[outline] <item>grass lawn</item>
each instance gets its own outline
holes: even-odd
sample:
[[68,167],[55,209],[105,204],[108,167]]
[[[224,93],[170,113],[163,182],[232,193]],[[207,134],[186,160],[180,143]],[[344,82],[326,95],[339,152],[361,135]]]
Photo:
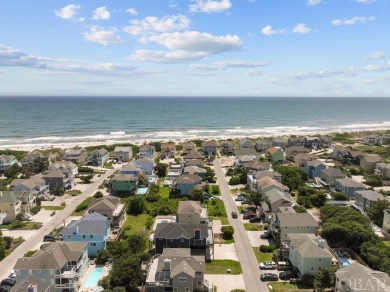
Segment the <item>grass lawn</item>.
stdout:
[[220,196],[221,194],[219,185],[210,185],[209,191],[211,195]]
[[252,247],[253,250],[255,254],[256,258],[259,263],[262,262],[269,261],[273,261],[272,257],[273,255],[273,253],[264,253],[260,252],[258,248],[254,247]]
[[227,269],[231,269],[231,274],[241,274],[242,272],[241,266],[239,262],[231,260],[214,260],[206,263],[206,272],[204,273],[211,274],[227,274]]
[[160,185],[159,194],[162,198],[169,198],[169,195],[170,191],[169,187],[161,187]]
[[[150,216],[146,214],[141,214],[137,216],[129,215],[128,215],[122,227],[122,229],[126,230],[125,233],[126,237],[127,236],[134,234],[137,234],[143,230],[146,224],[147,218]],[[130,228],[128,231],[127,229],[130,227]]]
[[46,210],[50,210],[54,211],[58,210],[62,210],[66,207],[62,206],[42,206],[40,207]]
[[250,223],[244,223],[244,227],[246,231],[259,231],[263,230],[263,226],[261,225]]
[[157,183],[158,186],[161,186],[165,179],[163,176],[162,178],[158,178]]
[[65,192],[67,193],[65,194],[70,194],[72,196],[76,196],[81,194],[82,192],[79,190],[70,190]]
[[386,246],[390,247],[390,241],[383,241],[383,242]]
[[18,226],[17,222],[12,222],[14,223],[8,224],[0,225],[0,229],[17,230],[36,230],[42,227],[42,223],[40,222],[30,222],[22,221]]
[[268,287],[270,291],[288,291],[292,290],[299,289],[297,285],[295,284],[290,284],[288,280],[286,283],[282,282],[271,282],[267,283],[267,286],[271,286],[272,288],[272,289]]
[[113,161],[111,161],[109,162],[105,165],[106,170],[107,169],[113,169]]
[[71,216],[82,216],[88,207],[90,202],[93,198],[94,197],[89,197],[87,198],[77,206],[74,212],[72,212]]
[[227,217],[226,216],[220,217],[222,216],[209,216],[210,219],[217,220],[221,220],[221,224],[224,225],[229,225],[229,222]]

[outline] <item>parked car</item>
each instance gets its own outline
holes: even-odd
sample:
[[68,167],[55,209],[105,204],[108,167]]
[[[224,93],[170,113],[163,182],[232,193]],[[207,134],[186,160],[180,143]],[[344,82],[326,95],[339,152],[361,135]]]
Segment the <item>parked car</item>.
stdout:
[[9,278],[16,278],[16,274],[14,270],[13,269],[8,277]]
[[245,220],[253,218],[257,216],[255,213],[248,213],[243,215],[243,219],[245,219]]
[[23,219],[24,220],[29,221],[33,221],[33,217],[32,216],[28,214],[24,214]]
[[55,242],[56,240],[54,235],[47,234],[49,235],[45,235],[43,238],[43,241],[46,242]]
[[266,269],[276,269],[276,265],[275,262],[269,261],[264,262],[260,263],[259,268],[263,270]]
[[292,270],[293,268],[293,266],[286,262],[282,261],[281,262],[277,262],[277,269],[280,270]]
[[242,206],[244,204],[250,204],[250,201],[245,200],[241,201]]
[[266,239],[270,238],[270,231],[266,230],[268,231],[266,231],[262,234],[261,234],[260,238],[262,239]]
[[299,275],[298,274],[291,271],[284,271],[280,273],[279,274],[279,279],[282,280],[289,280],[293,278],[299,278]]
[[209,199],[212,200],[221,200],[221,198],[217,196],[213,196]]
[[0,292],[9,292],[12,288],[12,286],[6,285],[0,285]]
[[256,216],[256,217],[251,218],[249,219],[249,223],[257,223],[261,222],[261,218]]
[[237,212],[233,212],[235,211],[231,212],[232,219],[233,218],[235,219],[238,218],[238,216]]
[[3,285],[14,286],[16,283],[16,279],[14,278],[5,278],[7,279],[3,279],[0,284]]
[[277,274],[269,273],[263,273],[265,274],[261,274],[260,277],[261,281],[278,281],[278,276]]
[[239,195],[235,198],[235,201],[244,201],[245,200],[245,196]]

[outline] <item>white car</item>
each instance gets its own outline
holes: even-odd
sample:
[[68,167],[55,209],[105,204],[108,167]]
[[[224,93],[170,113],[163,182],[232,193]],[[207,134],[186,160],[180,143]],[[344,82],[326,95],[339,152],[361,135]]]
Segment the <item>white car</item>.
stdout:
[[259,268],[263,270],[268,269],[276,269],[276,263],[271,261],[268,261],[260,263]]

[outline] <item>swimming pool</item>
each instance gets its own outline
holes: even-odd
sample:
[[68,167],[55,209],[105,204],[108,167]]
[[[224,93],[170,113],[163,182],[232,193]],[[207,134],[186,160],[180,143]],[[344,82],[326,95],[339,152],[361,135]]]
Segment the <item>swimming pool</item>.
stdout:
[[135,194],[138,195],[145,195],[147,193],[148,189],[148,187],[141,187],[137,189]]
[[339,257],[342,262],[342,266],[344,267],[350,265],[350,263],[347,258],[343,257]]
[[89,275],[85,284],[85,287],[89,288],[97,286],[98,282],[102,277],[103,273],[103,267],[96,267]]

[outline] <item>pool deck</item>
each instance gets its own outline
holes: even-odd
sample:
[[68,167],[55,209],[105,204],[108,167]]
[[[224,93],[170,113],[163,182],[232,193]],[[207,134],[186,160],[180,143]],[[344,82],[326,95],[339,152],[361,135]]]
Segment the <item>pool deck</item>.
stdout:
[[109,272],[110,268],[106,266],[97,265],[93,264],[90,264],[86,272],[80,281],[82,283],[80,289],[77,291],[82,292],[89,292],[93,291],[95,287],[86,287],[84,286],[89,276],[93,270],[97,267],[103,267],[103,277],[107,276]]

